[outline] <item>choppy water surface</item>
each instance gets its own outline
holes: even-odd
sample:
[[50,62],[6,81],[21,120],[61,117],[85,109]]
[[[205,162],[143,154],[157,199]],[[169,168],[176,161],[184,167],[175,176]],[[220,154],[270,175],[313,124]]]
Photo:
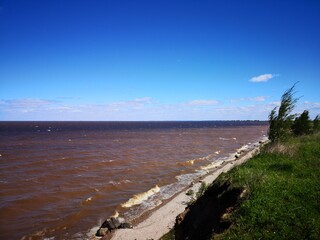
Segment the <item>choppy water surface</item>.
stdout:
[[259,122],[236,122],[232,121],[220,122],[212,122],[0,122],[0,239],[45,239],[85,239],[88,235],[88,231],[117,210],[123,216],[129,219],[139,216],[142,212],[159,204],[183,188],[187,182],[203,173],[202,167],[228,155],[245,144],[252,143],[267,133],[267,124]]

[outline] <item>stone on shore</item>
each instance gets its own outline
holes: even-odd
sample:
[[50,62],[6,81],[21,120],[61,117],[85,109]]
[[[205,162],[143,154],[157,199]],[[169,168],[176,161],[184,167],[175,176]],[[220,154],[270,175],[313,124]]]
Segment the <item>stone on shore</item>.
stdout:
[[125,229],[129,229],[127,228],[131,229],[134,227],[129,223],[125,222],[123,223],[121,223],[119,227],[120,228]]
[[121,224],[117,218],[112,217],[109,219],[105,220],[101,227],[102,228],[108,228],[109,231],[111,231],[115,229],[119,228],[119,227]]
[[103,222],[103,223],[99,229],[96,234],[96,236],[104,236],[108,234],[108,233],[113,231],[114,230],[118,229],[133,228],[133,227],[130,223],[124,222],[121,221],[121,219],[113,217],[111,217]]
[[96,236],[101,237],[102,237],[108,234],[108,228],[101,228],[97,231]]

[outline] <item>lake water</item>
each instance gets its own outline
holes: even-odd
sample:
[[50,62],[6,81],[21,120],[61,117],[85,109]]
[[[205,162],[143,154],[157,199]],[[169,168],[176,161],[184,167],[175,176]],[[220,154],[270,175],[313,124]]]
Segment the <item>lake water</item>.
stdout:
[[0,239],[86,239],[92,234],[90,230],[116,211],[129,221],[158,205],[185,187],[190,181],[204,173],[203,167],[234,152],[243,145],[257,141],[266,134],[268,126],[265,122],[243,121],[210,121],[206,122],[0,122]]

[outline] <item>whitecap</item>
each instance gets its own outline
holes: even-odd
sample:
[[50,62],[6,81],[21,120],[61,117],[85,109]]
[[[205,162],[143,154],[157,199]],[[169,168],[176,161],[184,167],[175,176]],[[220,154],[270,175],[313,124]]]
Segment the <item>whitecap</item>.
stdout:
[[109,181],[109,184],[115,185],[119,185],[128,183],[132,183],[131,182],[130,180],[121,180],[119,181]]
[[191,165],[193,165],[195,161],[195,159],[191,160],[190,160],[185,163],[187,163]]
[[118,218],[119,216],[119,215],[118,211],[115,211],[113,215],[109,217]]
[[202,166],[201,169],[204,170],[208,170],[216,168],[220,166],[223,162],[224,161],[217,161],[212,163],[211,163],[205,166]]
[[156,193],[160,192],[160,188],[156,185],[156,186],[152,188],[146,192],[145,192],[135,195],[126,202],[120,205],[123,207],[128,208],[133,206],[136,205],[140,204]]

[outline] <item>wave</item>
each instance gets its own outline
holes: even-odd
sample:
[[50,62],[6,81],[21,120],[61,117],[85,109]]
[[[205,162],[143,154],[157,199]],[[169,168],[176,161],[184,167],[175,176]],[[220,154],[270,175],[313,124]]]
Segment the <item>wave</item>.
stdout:
[[153,195],[158,192],[160,192],[160,188],[156,185],[156,186],[152,188],[146,192],[145,192],[135,195],[131,198],[125,203],[121,204],[122,207],[129,208],[135,205],[141,204],[142,202],[146,200]]
[[112,215],[109,217],[118,218],[119,216],[119,215],[118,211],[115,211],[113,215]]
[[230,140],[237,140],[237,138],[233,137],[234,138],[229,138],[219,137],[219,140],[227,141]]
[[191,160],[185,162],[188,163],[186,164],[193,165],[195,161],[195,159]]
[[131,183],[131,181],[129,180],[122,180],[118,181],[109,181],[109,184],[111,184],[115,186],[118,185],[129,183]]
[[193,160],[189,160],[184,162],[178,162],[177,165],[182,166],[186,166],[184,167],[189,166],[190,166],[194,165],[195,161],[199,160],[197,159],[191,159]]
[[211,163],[205,166],[202,166],[201,169],[204,170],[208,170],[213,169],[218,167],[224,163],[224,161],[217,161],[212,163]]
[[219,155],[221,151],[219,150],[220,151],[215,151],[214,154],[210,154],[204,157],[201,157],[190,160],[183,162],[178,162],[177,165],[184,166],[191,166],[195,164],[196,162],[205,161],[212,161],[216,159],[216,155]]
[[196,170],[196,172],[179,175],[175,177],[176,181],[173,183],[166,185],[160,187],[160,191],[156,194],[151,195],[147,200],[142,202],[138,205],[130,207],[127,211],[123,212],[122,215],[127,221],[133,221],[138,218],[142,216],[142,214],[146,212],[151,210],[160,205],[166,200],[170,199],[176,194],[182,191],[188,186],[196,179],[208,173],[208,170]]

